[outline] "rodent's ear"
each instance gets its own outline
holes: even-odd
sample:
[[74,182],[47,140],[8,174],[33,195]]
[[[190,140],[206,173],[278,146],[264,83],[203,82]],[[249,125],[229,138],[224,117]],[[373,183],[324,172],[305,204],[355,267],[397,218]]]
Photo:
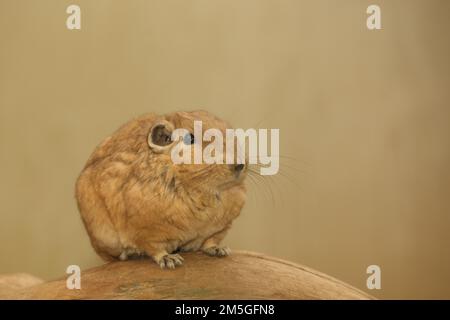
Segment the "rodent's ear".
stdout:
[[169,122],[165,120],[162,120],[155,123],[152,127],[148,135],[148,144],[151,149],[155,152],[160,153],[168,149],[168,148],[173,142],[171,138],[172,132],[174,130],[174,126]]

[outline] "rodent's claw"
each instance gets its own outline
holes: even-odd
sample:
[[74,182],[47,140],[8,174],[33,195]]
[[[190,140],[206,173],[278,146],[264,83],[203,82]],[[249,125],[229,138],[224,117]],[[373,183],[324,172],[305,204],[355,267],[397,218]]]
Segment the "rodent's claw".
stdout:
[[215,246],[211,247],[202,249],[203,252],[210,256],[223,257],[228,256],[231,252],[231,250],[227,247],[220,247]]
[[121,261],[125,261],[128,260],[128,255],[126,251],[124,251],[120,254],[119,258]]
[[166,268],[173,269],[177,266],[183,265],[182,264],[184,260],[182,256],[178,254],[168,254],[164,256],[158,261],[158,262],[161,268],[162,269]]

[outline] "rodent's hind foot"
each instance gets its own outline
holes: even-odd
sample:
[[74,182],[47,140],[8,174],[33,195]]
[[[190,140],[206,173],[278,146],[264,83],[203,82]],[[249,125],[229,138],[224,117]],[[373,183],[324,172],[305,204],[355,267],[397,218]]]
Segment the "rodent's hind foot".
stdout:
[[173,269],[177,266],[178,266],[182,265],[184,260],[182,256],[178,254],[169,254],[162,256],[157,262],[161,268],[161,269],[170,268],[168,269]]
[[228,247],[224,247],[212,246],[213,247],[203,248],[202,251],[206,254],[210,256],[221,257],[229,256],[228,255],[232,252],[231,251]]
[[137,259],[142,257],[145,256],[145,253],[134,248],[125,248],[121,253],[119,256],[119,260],[124,261],[131,259]]

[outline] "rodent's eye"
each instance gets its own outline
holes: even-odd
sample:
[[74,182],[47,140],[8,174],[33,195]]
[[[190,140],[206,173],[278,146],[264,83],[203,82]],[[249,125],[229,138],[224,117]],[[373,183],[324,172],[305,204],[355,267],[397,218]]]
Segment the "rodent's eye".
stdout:
[[192,133],[188,133],[184,136],[183,140],[184,144],[189,145],[193,144],[195,142],[194,135]]
[[172,143],[171,134],[171,132],[163,125],[158,125],[153,128],[153,129],[151,133],[151,142],[156,145],[160,146],[164,146],[168,145]]

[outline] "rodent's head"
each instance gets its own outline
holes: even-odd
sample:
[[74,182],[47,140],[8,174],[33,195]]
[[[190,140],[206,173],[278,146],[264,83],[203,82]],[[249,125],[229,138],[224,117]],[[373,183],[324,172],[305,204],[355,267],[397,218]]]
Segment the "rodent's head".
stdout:
[[[120,128],[100,145],[88,161],[87,166],[104,161],[113,162],[119,162],[128,169],[123,171],[142,182],[149,181],[157,181],[164,187],[173,189],[179,186],[188,191],[192,189],[201,189],[213,191],[220,191],[242,183],[246,176],[247,164],[225,164],[227,149],[225,145],[226,129],[232,129],[228,123],[205,111],[195,111],[193,112],[177,112],[165,115],[148,114],[132,120],[127,123]],[[203,162],[201,164],[175,163],[172,158],[172,152],[175,147],[186,150],[190,149],[192,160],[194,159],[194,147],[203,154],[204,149],[212,142],[196,141],[194,137],[194,121],[202,121],[202,137],[206,130],[213,128],[219,130],[224,137],[223,146],[223,154],[224,164],[207,164]],[[186,129],[185,134],[179,141],[172,141],[172,132],[177,129]]]

